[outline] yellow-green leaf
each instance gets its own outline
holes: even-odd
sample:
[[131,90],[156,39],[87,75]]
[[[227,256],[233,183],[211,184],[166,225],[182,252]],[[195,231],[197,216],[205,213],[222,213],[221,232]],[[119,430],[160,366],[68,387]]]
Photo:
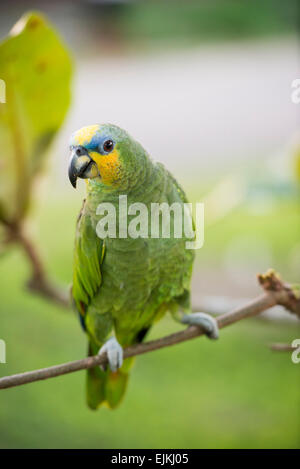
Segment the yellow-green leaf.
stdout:
[[52,25],[41,15],[37,13],[29,13],[20,19],[12,29],[7,39],[0,43],[0,79],[6,83],[6,102],[0,104],[0,218],[4,216],[10,220],[20,220],[24,215],[28,206],[33,179],[41,168],[47,148],[63,121],[70,103],[70,84],[72,72],[72,65],[69,53]]

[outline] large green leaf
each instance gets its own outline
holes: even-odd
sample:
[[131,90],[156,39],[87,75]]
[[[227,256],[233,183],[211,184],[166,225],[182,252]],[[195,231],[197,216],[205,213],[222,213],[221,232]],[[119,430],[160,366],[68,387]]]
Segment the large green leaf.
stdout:
[[9,220],[20,220],[24,215],[28,206],[33,179],[41,168],[47,148],[62,123],[68,109],[70,101],[70,83],[72,72],[72,66],[69,54],[57,33],[44,17],[37,13],[30,13],[21,18],[12,29],[7,39],[0,43],[0,78],[6,82],[6,103],[0,103],[0,219],[5,217]]

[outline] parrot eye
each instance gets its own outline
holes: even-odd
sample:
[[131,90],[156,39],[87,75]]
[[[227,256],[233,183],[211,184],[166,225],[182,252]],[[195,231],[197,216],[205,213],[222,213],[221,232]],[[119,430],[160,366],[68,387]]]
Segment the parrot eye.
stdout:
[[103,146],[103,150],[108,153],[112,151],[114,147],[114,143],[113,140],[109,139],[108,138],[105,142],[104,140]]

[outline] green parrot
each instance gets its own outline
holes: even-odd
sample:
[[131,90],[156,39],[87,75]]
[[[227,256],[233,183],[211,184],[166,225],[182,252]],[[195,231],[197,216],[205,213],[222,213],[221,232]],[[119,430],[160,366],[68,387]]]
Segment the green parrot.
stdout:
[[[87,403],[91,409],[97,409],[102,403],[114,409],[123,397],[133,359],[123,360],[123,348],[141,342],[153,324],[167,312],[171,312],[174,318],[188,325],[194,324],[200,326],[210,338],[218,338],[218,328],[215,319],[204,313],[190,313],[190,283],[195,250],[186,248],[187,237],[175,235],[175,211],[170,210],[170,232],[167,237],[162,235],[162,228],[150,233],[148,218],[153,206],[165,204],[183,207],[187,200],[184,192],[174,178],[162,164],[154,162],[140,144],[121,128],[110,124],[97,124],[81,128],[71,136],[70,144],[71,156],[69,166],[69,180],[75,188],[77,178],[85,179],[87,194],[78,218],[75,243],[72,294],[72,301],[79,314],[82,325],[88,336],[90,355],[107,352],[108,368],[95,367],[87,371]],[[148,210],[146,219],[139,219],[140,225],[148,226],[142,235],[128,235],[130,224],[134,222],[134,212],[143,205]],[[135,208],[126,211],[127,220],[119,214],[126,195],[126,206]],[[115,218],[107,220],[108,208]],[[103,233],[103,227],[110,225],[112,229]],[[160,211],[158,219],[161,227],[162,219]]]

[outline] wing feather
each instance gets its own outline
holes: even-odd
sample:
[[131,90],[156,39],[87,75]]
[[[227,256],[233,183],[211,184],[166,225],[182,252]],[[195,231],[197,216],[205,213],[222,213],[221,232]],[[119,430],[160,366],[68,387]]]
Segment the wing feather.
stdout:
[[97,237],[85,200],[79,215],[77,223],[74,253],[74,262],[73,279],[72,294],[76,307],[83,316],[91,300],[99,290],[102,281],[101,268],[101,264],[104,254],[104,242]]

